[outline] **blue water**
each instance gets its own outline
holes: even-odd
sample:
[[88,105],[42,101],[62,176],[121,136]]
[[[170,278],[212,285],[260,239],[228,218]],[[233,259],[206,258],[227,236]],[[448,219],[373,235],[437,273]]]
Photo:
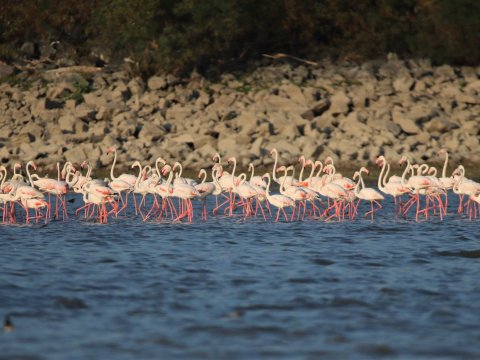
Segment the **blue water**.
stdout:
[[[392,220],[392,209],[389,204],[372,223],[359,218],[353,222],[329,223],[314,221],[275,223],[251,220],[244,222],[239,218],[210,217],[207,223],[179,224],[144,223],[138,218],[120,218],[103,225],[76,220],[53,222],[45,226],[0,226],[0,316],[10,315],[15,329],[11,332],[0,332],[0,359],[114,359],[199,358],[243,359],[266,358],[310,359],[327,358],[443,358],[480,358],[480,255],[479,220],[470,221],[451,213],[442,222],[437,219],[418,222]],[[72,209],[80,204],[77,197]]]

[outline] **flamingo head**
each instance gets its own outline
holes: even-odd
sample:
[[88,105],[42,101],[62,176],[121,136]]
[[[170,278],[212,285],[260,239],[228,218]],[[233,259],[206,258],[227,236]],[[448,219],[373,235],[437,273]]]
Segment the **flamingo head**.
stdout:
[[112,146],[113,147],[108,147],[106,151],[107,154],[109,154],[116,151],[116,148]]
[[220,163],[220,155],[218,152],[216,153],[212,156],[212,159],[213,161],[218,160]]
[[81,163],[81,168],[83,168],[87,166],[88,166],[88,161],[86,160]]
[[22,167],[23,166],[19,163],[15,163],[14,165],[14,169],[17,169]]
[[303,155],[301,155],[298,160],[299,164],[301,162],[305,162],[305,156]]
[[369,174],[369,170],[367,168],[363,167],[358,171],[360,172],[364,172],[368,175]]
[[356,171],[353,176],[353,180],[357,180],[355,179],[358,178],[360,176],[360,172],[358,171]]
[[136,167],[141,167],[141,165],[139,161],[135,161],[132,165],[131,167],[133,168]]
[[266,173],[262,175],[262,179],[269,178],[270,177],[269,173]]
[[277,168],[276,171],[279,172],[287,170],[286,169],[286,167],[285,166],[281,166]]
[[[305,163],[304,167],[306,167],[312,164],[313,163],[312,160],[308,159]],[[315,164],[314,167],[315,169]]]
[[324,163],[327,164],[333,164],[333,159],[329,156],[325,159]]
[[170,165],[166,165],[162,168],[161,173],[162,171],[162,175],[166,176],[172,169]]
[[166,160],[161,157],[159,157],[156,159],[156,163],[162,163],[160,164],[164,165],[166,164]]
[[444,148],[440,149],[437,153],[439,155],[446,154],[449,152]]
[[276,153],[277,155],[278,153],[278,152],[276,148],[273,148],[270,152],[270,156],[274,156],[272,155]]
[[375,162],[377,164],[375,165],[382,166],[383,166],[383,164],[386,160],[384,156],[382,155],[378,157]]
[[235,157],[230,157],[227,161],[229,164],[235,162],[236,161]]
[[407,156],[404,155],[404,157],[403,155],[399,162],[400,165],[407,161],[407,159],[408,161]]

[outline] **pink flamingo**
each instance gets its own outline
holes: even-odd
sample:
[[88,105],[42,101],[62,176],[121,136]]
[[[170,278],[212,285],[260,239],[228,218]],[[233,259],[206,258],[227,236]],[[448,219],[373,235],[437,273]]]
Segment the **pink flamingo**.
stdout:
[[[267,179],[266,197],[268,202],[274,206],[278,208],[277,214],[275,222],[278,222],[280,214],[280,211],[282,211],[284,215],[286,222],[290,221],[289,220],[286,214],[285,209],[287,207],[295,208],[295,201],[288,197],[284,195],[278,194],[270,195],[270,190],[271,180],[270,175],[271,174],[267,173],[262,176]],[[282,186],[284,186],[286,181],[286,177],[284,177],[282,181]]]
[[[353,177],[354,181],[358,176],[358,181],[355,187],[354,192],[355,196],[359,199],[357,203],[356,208],[357,209],[361,200],[370,201],[371,205],[371,210],[365,213],[366,218],[370,213],[372,223],[374,218],[374,213],[382,208],[382,205],[378,202],[385,199],[379,192],[372,188],[366,188],[362,176],[362,172],[369,173],[368,169],[362,167],[359,171],[355,172]],[[378,207],[374,210],[374,202]]]
[[195,185],[195,187],[199,194],[199,199],[202,199],[202,220],[205,221],[207,220],[207,215],[206,200],[207,196],[211,195],[215,192],[216,188],[216,186],[214,182],[206,182],[207,176],[207,172],[203,169],[202,168],[199,172],[198,177],[199,179],[203,177],[202,183]]

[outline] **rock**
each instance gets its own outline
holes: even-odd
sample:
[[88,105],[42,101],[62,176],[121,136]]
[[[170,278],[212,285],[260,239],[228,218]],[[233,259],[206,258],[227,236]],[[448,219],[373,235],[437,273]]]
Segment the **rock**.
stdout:
[[96,112],[96,110],[94,109],[90,106],[86,104],[79,104],[75,109],[74,113],[77,118],[82,119],[87,121],[96,119],[95,118]]
[[31,59],[38,56],[38,50],[36,46],[33,42],[27,42],[23,43],[20,49],[20,50],[26,57]]
[[351,100],[344,92],[340,91],[340,92],[335,93],[330,99],[331,106],[330,107],[329,112],[333,114],[345,114],[349,112],[350,104],[351,104]]
[[14,74],[15,69],[13,66],[0,62],[0,80],[2,80]]
[[76,91],[75,86],[71,83],[63,81],[56,83],[52,83],[49,87],[47,91],[47,98],[51,99],[55,99],[60,98],[60,100],[64,97]]
[[30,121],[20,130],[19,135],[28,134],[30,142],[35,142],[36,140],[40,140],[43,131],[42,127],[35,123],[31,121]]
[[393,112],[392,113],[392,121],[400,126],[403,131],[408,134],[417,134],[421,132],[421,130],[417,124],[407,116],[407,115],[396,108],[395,108]]
[[164,77],[160,76],[153,76],[148,79],[148,88],[151,90],[157,90],[164,89],[168,86],[167,81]]
[[65,115],[61,117],[60,117],[58,121],[60,129],[64,132],[67,133],[73,133],[74,131],[74,127],[76,120],[74,116],[70,115]]
[[283,85],[279,88],[285,93],[285,95],[296,103],[303,106],[306,106],[307,104],[306,98],[302,92],[301,88],[291,83]]
[[312,111],[315,117],[321,116],[324,113],[329,109],[331,104],[329,99],[323,99],[321,100],[320,100],[312,106]]
[[29,143],[22,143],[19,148],[20,152],[20,153],[24,159],[28,159],[32,160],[36,159],[38,155],[38,151],[36,147]]
[[338,128],[342,129],[347,133],[354,134],[358,135],[364,133],[370,133],[372,128],[358,121],[357,112],[352,112],[345,117],[339,117],[338,120],[339,124]]
[[450,66],[448,65],[444,65],[442,66],[436,67],[434,71],[435,77],[441,81],[446,81],[454,79],[456,76],[454,69]]
[[143,125],[138,135],[138,138],[144,140],[148,143],[146,144],[150,143],[155,142],[159,140],[165,135],[166,131],[165,129],[161,127],[151,123],[145,123],[147,124]]
[[100,97],[98,93],[86,93],[82,95],[85,103],[87,105],[91,108],[94,109],[98,109],[106,106],[107,102],[105,98],[101,96]]
[[66,150],[63,154],[65,161],[69,161],[75,164],[81,164],[83,161],[88,159],[88,157],[82,147],[81,147],[76,146]]
[[397,77],[393,82],[393,87],[396,92],[408,92],[412,90],[415,85],[415,83],[414,79],[409,76],[404,76],[406,77]]
[[445,117],[437,117],[425,124],[425,129],[433,133],[438,133],[442,134],[447,132],[453,129],[459,128],[459,125],[446,119]]
[[185,143],[185,144],[189,143],[193,144],[195,141],[192,135],[190,134],[183,134],[178,136],[170,139],[173,141],[177,143]]

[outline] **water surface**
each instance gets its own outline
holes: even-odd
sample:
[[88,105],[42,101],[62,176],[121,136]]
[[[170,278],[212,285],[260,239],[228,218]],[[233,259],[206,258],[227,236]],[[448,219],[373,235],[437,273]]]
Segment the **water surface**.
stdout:
[[[279,224],[257,220],[243,222],[240,218],[212,217],[205,223],[198,221],[192,224],[144,223],[139,218],[122,217],[104,225],[75,220],[51,223],[46,226],[0,226],[0,315],[10,314],[15,327],[13,332],[0,334],[0,359],[94,359],[215,358],[243,359],[262,358],[412,358],[480,358],[480,257],[479,220],[470,221],[451,213],[443,222],[436,219],[417,223],[403,220],[396,223],[392,218],[392,209],[389,204],[373,223],[360,219],[353,222],[329,223],[310,221]],[[77,197],[70,210],[80,203]]]

